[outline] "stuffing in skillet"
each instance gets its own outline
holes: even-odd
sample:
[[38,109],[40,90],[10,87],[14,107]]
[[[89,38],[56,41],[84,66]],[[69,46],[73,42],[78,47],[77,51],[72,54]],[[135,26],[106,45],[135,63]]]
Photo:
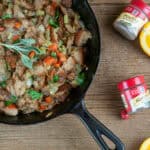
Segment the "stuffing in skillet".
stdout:
[[19,113],[25,113],[23,114],[31,113],[36,111],[41,112],[51,109],[57,104],[63,102],[69,94],[70,89],[79,86],[83,83],[84,77],[82,71],[84,67],[84,55],[85,51],[84,44],[86,44],[87,40],[91,38],[91,34],[84,26],[78,14],[71,9],[72,1],[70,0],[5,0],[1,0],[0,3],[0,111],[8,115],[15,116]]

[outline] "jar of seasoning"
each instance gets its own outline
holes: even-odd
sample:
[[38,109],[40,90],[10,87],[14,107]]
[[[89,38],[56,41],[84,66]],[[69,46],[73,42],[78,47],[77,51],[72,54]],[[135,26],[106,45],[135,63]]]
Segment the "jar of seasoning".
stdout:
[[126,109],[121,112],[121,117],[124,119],[128,119],[129,115],[130,114],[134,113],[138,110],[144,108],[150,108],[150,93],[145,82],[144,77],[145,76],[138,76],[133,78],[127,79],[129,80],[122,81],[118,84],[118,88],[121,94],[121,97],[125,108]]
[[150,18],[150,6],[146,4],[143,0],[132,0],[130,4],[126,7],[120,15],[115,21],[113,25],[115,29],[119,32],[125,37],[130,40],[135,40],[145,23],[147,23]]

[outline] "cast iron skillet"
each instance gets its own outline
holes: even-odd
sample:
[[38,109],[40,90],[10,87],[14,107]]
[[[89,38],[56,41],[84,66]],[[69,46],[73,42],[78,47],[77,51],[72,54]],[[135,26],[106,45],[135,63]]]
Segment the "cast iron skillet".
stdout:
[[107,145],[102,136],[103,135],[107,137],[109,139],[114,143],[116,147],[115,149],[118,150],[124,150],[124,146],[122,142],[108,129],[93,116],[89,113],[85,107],[85,105],[83,99],[88,88],[92,80],[97,69],[98,64],[100,56],[100,39],[98,25],[95,17],[87,1],[88,0],[73,0],[73,9],[79,13],[86,26],[93,36],[92,40],[89,41],[87,45],[87,51],[86,58],[85,62],[89,69],[86,72],[86,81],[84,85],[75,89],[72,90],[71,93],[64,103],[63,103],[55,108],[54,107],[53,113],[51,116],[47,117],[50,112],[48,111],[41,113],[34,113],[26,115],[19,114],[21,115],[15,117],[11,117],[0,114],[0,122],[2,123],[20,125],[28,124],[32,124],[42,122],[59,116],[67,113],[71,113],[76,115],[80,118],[102,150],[110,150],[110,149],[109,145]]

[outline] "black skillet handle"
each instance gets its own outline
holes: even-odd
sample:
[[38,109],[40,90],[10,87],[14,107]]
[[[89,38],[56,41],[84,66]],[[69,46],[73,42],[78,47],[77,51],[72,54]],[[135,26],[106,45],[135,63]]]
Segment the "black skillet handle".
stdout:
[[85,106],[85,105],[84,101],[82,101],[76,105],[76,106],[72,111],[73,114],[75,114],[80,117],[81,120],[93,137],[102,150],[111,150],[109,146],[105,141],[102,136],[103,135],[107,137],[108,139],[114,143],[116,147],[115,150],[125,150],[124,144],[121,142],[119,138],[115,135],[106,127],[100,122],[92,115],[89,113]]

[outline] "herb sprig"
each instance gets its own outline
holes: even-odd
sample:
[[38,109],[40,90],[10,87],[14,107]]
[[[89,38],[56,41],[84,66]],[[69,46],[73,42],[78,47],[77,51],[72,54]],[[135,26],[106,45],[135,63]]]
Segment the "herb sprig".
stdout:
[[79,85],[82,85],[85,81],[85,73],[83,72],[81,73],[79,73],[76,79],[76,83]]
[[28,56],[28,55],[31,51],[35,51],[37,55],[40,55],[41,53],[40,49],[37,48],[33,46],[36,42],[34,39],[30,38],[28,39],[22,39],[20,40],[16,43],[12,44],[0,43],[1,46],[3,46],[11,51],[15,52],[19,54],[20,54],[21,58],[21,60],[24,65],[25,66],[30,69],[32,69],[33,63],[36,60],[34,59],[30,59]]
[[43,96],[43,94],[34,90],[30,89],[27,91],[28,95],[33,99],[31,100],[38,100],[42,98]]
[[10,99],[6,100],[5,102],[5,106],[10,106],[8,105],[15,104],[17,101],[17,97],[13,95],[11,95]]
[[60,13],[58,8],[57,7],[55,14],[55,16],[50,18],[49,23],[52,27],[57,28],[59,27],[59,21]]
[[6,81],[2,81],[1,83],[0,81],[0,87],[5,88],[6,86]]

